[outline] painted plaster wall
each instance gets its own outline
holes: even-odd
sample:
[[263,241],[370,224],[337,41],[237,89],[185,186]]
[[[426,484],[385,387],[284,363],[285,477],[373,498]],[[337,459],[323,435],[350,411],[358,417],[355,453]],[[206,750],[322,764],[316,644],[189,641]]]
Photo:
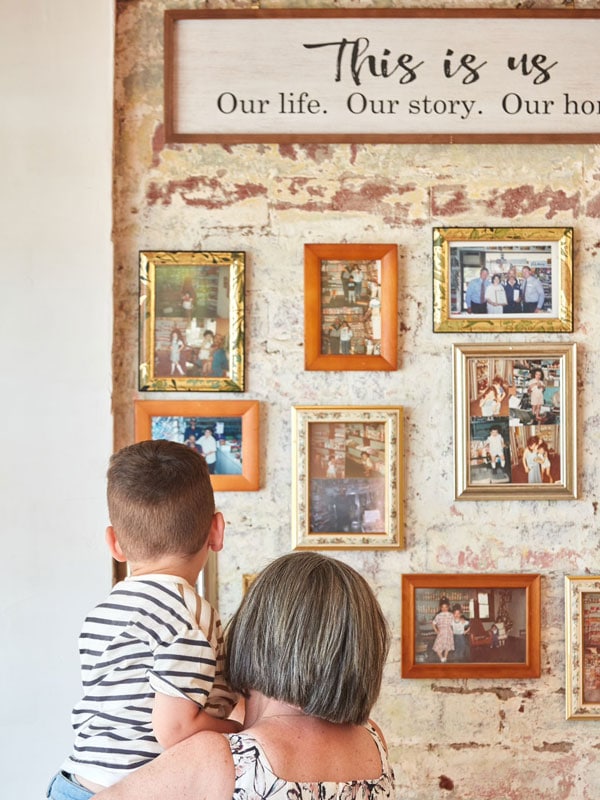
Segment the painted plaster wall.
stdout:
[[[124,0],[117,4],[115,204],[115,297],[114,402],[117,446],[133,441],[132,402],[137,396],[137,254],[140,249],[245,250],[247,254],[247,397],[261,401],[261,490],[256,493],[220,493],[217,498],[228,524],[226,547],[219,560],[219,606],[226,619],[242,597],[242,577],[290,549],[291,480],[290,409],[293,404],[402,404],[406,415],[406,549],[396,552],[338,553],[371,580],[393,630],[393,644],[375,717],[385,730],[397,776],[397,797],[415,800],[543,797],[552,800],[597,798],[600,785],[599,723],[564,720],[564,575],[600,571],[598,540],[599,419],[595,399],[600,391],[600,272],[600,145],[398,145],[276,146],[164,145],[162,123],[162,13],[165,8],[203,8],[205,3]],[[579,343],[578,432],[580,499],[570,502],[453,502],[451,343],[468,339],[432,333],[431,228],[436,225],[565,225],[575,227],[575,333],[547,338]],[[543,575],[542,676],[539,680],[401,680],[400,675],[400,575],[406,572],[539,572]],[[396,242],[399,250],[400,365],[393,373],[305,372],[303,368],[303,245],[307,242]],[[234,399],[240,395],[201,394],[186,399]],[[473,335],[468,341],[505,341],[495,335]],[[545,337],[528,334],[518,341],[546,341]]]
[[0,598],[0,764],[2,797],[43,798],[47,784],[71,746],[70,710],[80,690],[76,640],[85,611],[106,592],[110,582],[110,563],[102,540],[106,519],[104,475],[112,445],[111,392],[112,272],[111,221],[112,76],[114,19],[111,3],[90,0],[2,0],[0,34],[0,154],[3,189],[0,195],[0,274],[2,362],[0,373],[0,406],[2,410],[0,486],[2,588]]

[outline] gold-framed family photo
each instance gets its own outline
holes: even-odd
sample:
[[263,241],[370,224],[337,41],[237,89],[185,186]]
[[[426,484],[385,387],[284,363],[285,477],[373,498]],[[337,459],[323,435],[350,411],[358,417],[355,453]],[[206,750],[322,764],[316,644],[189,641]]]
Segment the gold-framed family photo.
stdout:
[[566,719],[600,719],[600,575],[565,576],[566,664]]
[[537,344],[532,342],[513,345],[475,344],[453,345],[455,462],[455,498],[468,500],[529,499],[575,499],[577,494],[576,447],[576,345],[571,343]]
[[376,549],[399,548],[403,547],[403,408],[397,407],[294,406],[292,410],[292,442],[294,454],[292,492],[292,528],[294,549]]
[[140,344],[139,391],[243,391],[245,364],[244,329],[245,253],[241,251],[224,252],[208,251],[184,252],[142,251],[139,256],[140,306]]
[[508,228],[438,228],[433,228],[433,332],[543,332],[548,333],[571,332],[573,328],[573,229],[560,227]]

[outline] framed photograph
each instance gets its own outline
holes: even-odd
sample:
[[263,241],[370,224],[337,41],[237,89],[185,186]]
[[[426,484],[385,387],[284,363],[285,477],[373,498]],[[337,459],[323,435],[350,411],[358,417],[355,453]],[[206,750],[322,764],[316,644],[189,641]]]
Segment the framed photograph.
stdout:
[[566,647],[566,719],[600,719],[600,575],[565,577]]
[[401,669],[403,678],[538,678],[541,670],[540,649],[540,574],[408,574],[402,576],[402,612]]
[[546,333],[573,332],[573,229],[560,227],[502,228],[433,228],[433,332],[527,332]]
[[163,401],[141,400],[134,403],[136,441],[163,439],[182,443],[203,455],[209,467],[213,489],[217,491],[252,491],[259,489],[259,476],[258,455],[259,405],[258,401],[241,400],[237,401]]
[[140,344],[139,389],[143,391],[244,391],[244,306],[245,252],[180,252],[140,251]]
[[293,521],[293,549],[302,550],[343,549],[347,550],[403,548],[403,409],[399,407],[379,407],[295,406],[292,410],[292,442],[294,453],[292,492]]
[[396,244],[307,244],[304,249],[305,255],[305,369],[310,370],[333,370],[337,371],[358,370],[397,370],[398,265]]
[[513,345],[477,344],[453,346],[454,386],[455,499],[475,500],[526,499],[575,499],[577,495],[576,443],[576,345],[571,343],[541,344],[532,342]]

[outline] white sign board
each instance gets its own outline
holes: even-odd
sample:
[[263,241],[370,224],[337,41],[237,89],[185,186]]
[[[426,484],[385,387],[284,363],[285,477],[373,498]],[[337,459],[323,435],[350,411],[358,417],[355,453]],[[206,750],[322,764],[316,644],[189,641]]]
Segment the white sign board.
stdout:
[[165,11],[165,124],[167,142],[204,141],[234,142],[257,141],[579,141],[600,142],[600,12],[427,11],[373,10],[237,12]]

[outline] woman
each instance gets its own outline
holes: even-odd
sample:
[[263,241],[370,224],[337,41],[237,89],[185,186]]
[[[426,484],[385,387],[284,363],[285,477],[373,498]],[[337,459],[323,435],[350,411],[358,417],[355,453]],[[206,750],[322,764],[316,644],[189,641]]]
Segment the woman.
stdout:
[[492,281],[485,290],[485,298],[487,305],[487,313],[496,315],[504,313],[504,309],[507,304],[507,298],[505,290],[501,283],[501,279],[499,274],[493,274]]
[[282,800],[330,800],[348,796],[355,800],[382,800],[393,797],[393,776],[380,731],[366,721],[379,692],[389,641],[386,622],[370,587],[356,571],[340,562],[314,552],[286,554],[269,565],[252,585],[229,625],[227,671],[232,688],[245,696],[245,730],[233,735],[203,733],[184,740],[132,775],[96,796],[101,800],[231,800],[235,798]]
[[540,368],[533,369],[532,377],[528,385],[528,390],[530,395],[530,399],[532,411],[536,419],[540,420],[542,406],[544,402],[544,388],[545,390],[544,373]]
[[506,283],[504,285],[505,292],[507,300],[507,304],[503,313],[518,314],[522,313],[522,308],[521,287],[516,275],[516,269],[511,267],[508,272]]

